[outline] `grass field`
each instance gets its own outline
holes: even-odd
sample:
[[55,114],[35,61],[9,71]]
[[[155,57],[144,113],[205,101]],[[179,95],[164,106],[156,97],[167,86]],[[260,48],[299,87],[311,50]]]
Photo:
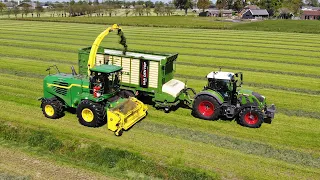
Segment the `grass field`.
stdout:
[[199,17],[192,15],[190,16],[157,16],[149,17],[145,16],[141,17],[137,16],[124,17],[119,16],[115,17],[73,17],[61,18],[57,17],[53,18],[49,17],[37,18],[18,18],[18,20],[30,21],[59,22],[75,23],[96,24],[111,24],[115,23],[123,25],[131,26],[158,27],[179,27],[183,28],[204,29],[221,29],[253,31],[263,31],[280,32],[303,33],[307,33],[320,34],[320,21],[316,20],[315,21],[297,20],[268,20],[253,22],[248,21],[232,22],[228,21],[226,18],[210,17]]
[[[150,107],[148,116],[119,138],[115,136],[105,127],[95,129],[84,127],[78,124],[76,115],[68,113],[63,118],[53,121],[43,117],[37,98],[42,96],[42,79],[48,73],[44,71],[49,65],[57,64],[62,72],[71,72],[70,65],[77,66],[77,49],[91,45],[98,34],[105,29],[105,25],[0,20],[0,120],[21,127],[44,130],[64,142],[74,139],[91,143],[96,143],[105,148],[121,150],[135,154],[167,172],[177,175],[185,168],[198,170],[211,177],[225,179],[318,179],[320,175],[320,131],[319,127],[320,113],[320,62],[319,57],[320,35],[311,34],[251,31],[224,30],[142,27],[129,26],[124,28],[130,50],[146,50],[160,52],[179,53],[176,77],[183,81],[188,80],[187,85],[200,91],[206,83],[205,75],[221,66],[223,71],[244,72],[244,88],[249,88],[266,96],[269,103],[275,103],[278,111],[272,125],[264,124],[258,129],[243,128],[233,121],[202,121],[191,116],[190,110],[181,108],[168,114]],[[103,41],[103,46],[120,48],[117,35],[113,34]],[[49,159],[57,156],[68,157],[55,159],[71,164],[72,160],[62,150],[49,154]],[[98,171],[107,176],[114,177],[115,170]],[[146,173],[148,178],[154,175],[137,168],[131,170],[137,173]],[[129,178],[131,171],[126,171],[120,178]],[[81,163],[77,166],[88,167]]]

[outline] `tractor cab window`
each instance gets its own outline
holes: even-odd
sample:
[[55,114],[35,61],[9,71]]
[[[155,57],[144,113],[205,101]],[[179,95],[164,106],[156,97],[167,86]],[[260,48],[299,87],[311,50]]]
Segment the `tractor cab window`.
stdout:
[[228,80],[218,79],[214,79],[210,78],[209,80],[208,78],[208,87],[213,90],[217,91],[224,95],[230,90],[230,81]]

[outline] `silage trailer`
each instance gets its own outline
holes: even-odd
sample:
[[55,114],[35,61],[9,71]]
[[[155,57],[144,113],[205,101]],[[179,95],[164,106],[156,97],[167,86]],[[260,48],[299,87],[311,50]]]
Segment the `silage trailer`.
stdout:
[[[101,47],[98,47],[95,60],[95,65],[107,64],[111,65],[115,65],[123,67],[123,71],[121,79],[121,89],[125,96],[147,96],[151,97],[155,107],[158,108],[163,108],[167,113],[173,107],[183,103],[187,105],[191,108],[192,106],[192,99],[191,97],[195,95],[195,91],[191,88],[188,88],[184,82],[174,79],[175,67],[175,63],[179,54],[170,54],[133,51],[127,51],[125,55],[121,49],[113,49]],[[84,74],[87,72],[89,56],[91,51],[91,47],[87,47],[79,50],[79,54],[78,58],[79,62],[79,70],[80,74]]]

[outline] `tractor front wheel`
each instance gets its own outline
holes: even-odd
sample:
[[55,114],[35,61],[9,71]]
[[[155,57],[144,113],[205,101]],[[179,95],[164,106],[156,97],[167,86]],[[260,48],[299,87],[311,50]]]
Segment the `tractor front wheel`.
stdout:
[[255,108],[245,108],[240,112],[239,117],[239,119],[238,120],[240,125],[241,125],[252,128],[259,128],[263,122],[263,115],[261,111],[259,109]]
[[213,120],[218,119],[218,118],[220,114],[220,106],[216,99],[214,97],[207,95],[199,95],[195,100],[193,106],[193,112],[195,115],[196,116],[202,119],[209,120]]
[[51,98],[49,99],[42,99],[42,101],[41,105],[42,111],[45,117],[52,119],[57,119],[62,117],[63,115],[63,103],[59,100],[55,98]]
[[82,101],[81,101],[77,108],[77,116],[80,124],[81,124],[88,127],[98,127],[104,124],[105,124],[106,120],[105,121],[106,112],[104,106],[98,103],[95,103],[88,100],[84,100]]

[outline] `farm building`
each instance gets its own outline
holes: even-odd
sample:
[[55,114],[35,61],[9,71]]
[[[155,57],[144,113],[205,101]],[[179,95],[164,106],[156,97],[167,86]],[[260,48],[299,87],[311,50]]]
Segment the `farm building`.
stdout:
[[244,13],[242,15],[242,19],[251,19],[264,18],[268,18],[269,16],[269,14],[267,10],[265,9],[259,9],[253,10],[249,9]]
[[320,20],[320,10],[307,10],[303,11],[302,16],[301,14],[301,19],[304,20]]
[[210,16],[219,17],[219,16],[222,17],[231,17],[233,13],[233,11],[231,10],[225,10],[211,9],[213,10],[208,10],[204,12],[200,12],[199,15],[199,16],[204,17]]

